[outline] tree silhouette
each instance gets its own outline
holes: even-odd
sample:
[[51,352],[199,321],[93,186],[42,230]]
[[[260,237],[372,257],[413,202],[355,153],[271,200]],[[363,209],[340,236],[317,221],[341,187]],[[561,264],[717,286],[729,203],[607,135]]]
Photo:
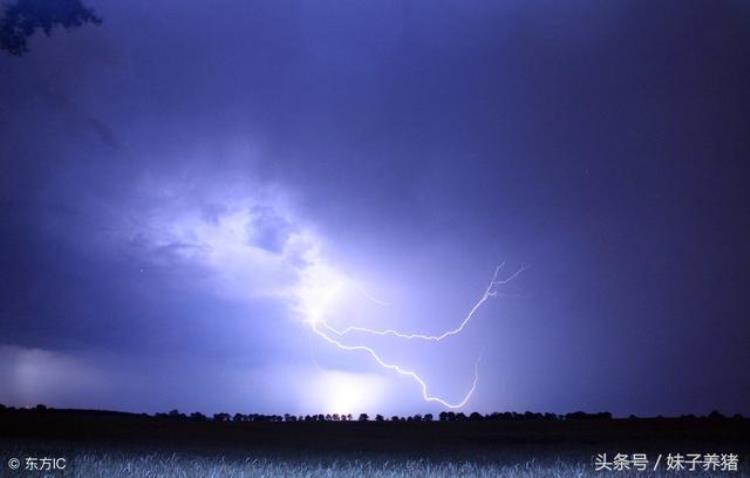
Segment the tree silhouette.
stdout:
[[0,21],[0,49],[8,51],[12,55],[21,55],[28,51],[28,40],[37,29],[41,29],[48,37],[51,33],[53,27],[58,26],[68,29],[81,26],[87,23],[101,24],[102,20],[96,15],[92,9],[83,5],[80,0],[17,0],[4,8],[3,17]]
[[190,419],[194,420],[195,421],[206,421],[207,417],[203,414],[199,412],[194,412],[190,414]]
[[228,422],[231,416],[227,413],[222,413],[224,412],[220,413],[217,413],[213,415],[213,420],[217,422]]
[[576,412],[568,413],[563,417],[567,420],[590,420],[594,419],[601,420],[608,420],[612,418],[611,412],[606,412],[594,413],[590,414],[582,411],[578,411]]
[[439,417],[440,421],[455,421],[456,419],[456,413],[454,412],[444,412],[446,411],[439,413]]

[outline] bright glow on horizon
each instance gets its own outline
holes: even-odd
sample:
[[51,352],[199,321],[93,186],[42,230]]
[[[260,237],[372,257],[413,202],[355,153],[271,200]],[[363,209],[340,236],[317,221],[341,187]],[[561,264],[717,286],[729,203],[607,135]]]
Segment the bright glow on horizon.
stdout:
[[321,397],[322,403],[320,407],[323,413],[353,414],[356,420],[359,413],[370,411],[376,408],[381,401],[385,387],[384,380],[376,375],[350,373],[338,371],[322,371],[314,383],[313,387],[317,396]]

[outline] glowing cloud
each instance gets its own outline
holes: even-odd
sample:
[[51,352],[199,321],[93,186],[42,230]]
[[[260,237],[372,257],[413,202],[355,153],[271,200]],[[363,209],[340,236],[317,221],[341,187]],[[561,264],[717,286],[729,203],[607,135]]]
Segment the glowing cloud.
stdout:
[[473,378],[470,386],[457,401],[433,394],[426,380],[415,371],[385,359],[382,353],[365,344],[343,342],[355,333],[378,336],[389,336],[399,339],[437,342],[462,333],[485,302],[498,294],[498,289],[520,274],[523,268],[503,279],[498,278],[503,265],[497,267],[486,289],[457,326],[439,334],[405,333],[390,329],[378,329],[354,326],[337,329],[331,323],[333,317],[347,317],[353,305],[342,306],[344,295],[350,293],[382,306],[386,303],[369,295],[363,286],[333,265],[324,252],[325,241],[309,225],[295,217],[293,210],[277,191],[252,196],[234,187],[195,199],[190,191],[162,187],[160,196],[147,208],[140,209],[128,216],[139,220],[127,224],[123,229],[127,231],[132,243],[146,250],[148,256],[169,266],[177,263],[200,267],[205,271],[201,280],[218,294],[227,297],[253,300],[259,297],[282,301],[323,341],[345,352],[365,352],[381,368],[409,378],[419,386],[423,400],[454,409],[464,407],[473,395],[479,379],[479,357],[475,362]]

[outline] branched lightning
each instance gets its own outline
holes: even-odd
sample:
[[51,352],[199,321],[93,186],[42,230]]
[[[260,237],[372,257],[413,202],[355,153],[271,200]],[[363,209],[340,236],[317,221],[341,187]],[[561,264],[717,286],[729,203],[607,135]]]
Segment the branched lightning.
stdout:
[[474,377],[471,387],[460,402],[452,403],[441,398],[430,394],[428,388],[427,384],[416,372],[405,369],[398,365],[385,362],[372,348],[364,345],[347,345],[329,336],[318,327],[319,322],[313,321],[311,327],[314,332],[326,341],[345,351],[365,351],[383,368],[394,371],[400,375],[410,377],[420,385],[423,399],[428,402],[435,402],[452,409],[462,408],[466,404],[473,394],[479,379],[478,370],[479,361],[481,357],[475,362]]
[[355,326],[350,326],[343,329],[337,329],[329,325],[324,323],[324,326],[331,332],[340,336],[343,336],[353,332],[358,332],[375,335],[385,336],[389,335],[404,339],[410,340],[414,339],[439,342],[450,336],[456,335],[463,331],[464,329],[484,303],[490,298],[497,295],[496,287],[507,284],[524,271],[527,267],[522,267],[505,279],[498,279],[499,274],[503,268],[505,263],[501,263],[495,270],[491,280],[480,299],[473,306],[463,320],[456,328],[446,331],[439,335],[428,335],[417,333],[413,333],[405,334],[392,329],[377,329]]
[[416,372],[404,368],[396,364],[388,363],[372,348],[365,345],[346,345],[333,336],[342,337],[353,332],[359,332],[372,335],[389,336],[410,340],[422,340],[439,342],[448,337],[461,333],[484,303],[490,298],[498,294],[497,287],[508,283],[526,269],[523,267],[505,279],[497,279],[504,266],[502,262],[495,270],[491,280],[480,299],[475,303],[463,320],[458,326],[439,335],[429,335],[417,333],[405,334],[392,329],[375,329],[353,326],[342,329],[335,328],[322,319],[321,314],[312,314],[309,318],[309,322],[314,333],[327,342],[344,351],[362,351],[367,353],[382,367],[412,379],[420,386],[423,399],[428,402],[435,402],[451,409],[458,409],[466,405],[475,391],[479,379],[478,370],[481,355],[475,363],[474,377],[470,388],[459,402],[450,402],[442,398],[430,394],[426,381]]

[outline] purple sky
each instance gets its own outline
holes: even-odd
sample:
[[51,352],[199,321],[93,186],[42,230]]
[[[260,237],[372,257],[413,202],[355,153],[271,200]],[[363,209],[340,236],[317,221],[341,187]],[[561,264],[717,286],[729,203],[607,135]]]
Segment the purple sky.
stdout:
[[[431,395],[455,404],[471,389],[477,359],[478,382],[464,410],[599,411],[643,415],[721,412],[750,414],[749,231],[746,160],[750,155],[750,8],[741,1],[505,1],[315,2],[88,0],[104,24],[32,37],[25,56],[0,55],[0,403],[144,411],[412,413],[443,410],[441,403],[423,401],[420,380]],[[315,331],[361,327],[436,335],[457,327],[484,292],[497,265],[504,261],[503,277],[530,266],[483,304],[462,331],[439,342],[353,332],[335,339],[346,345],[362,345],[417,377],[380,366],[367,350],[341,350]]]

